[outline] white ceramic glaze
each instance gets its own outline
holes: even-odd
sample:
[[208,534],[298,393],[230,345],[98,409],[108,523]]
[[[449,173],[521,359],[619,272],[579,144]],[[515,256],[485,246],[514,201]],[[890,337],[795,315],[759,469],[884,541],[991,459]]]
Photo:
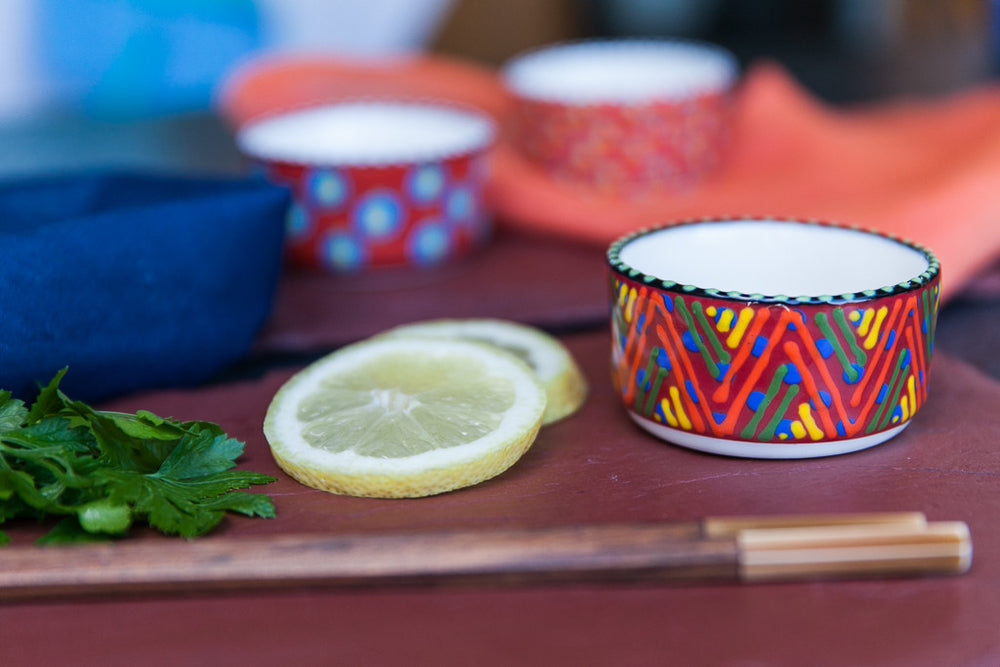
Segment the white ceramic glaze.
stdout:
[[679,41],[609,40],[571,43],[544,48],[515,58],[504,68],[504,79],[509,88],[521,97],[573,104],[614,103],[630,104],[643,101],[685,98],[705,92],[727,90],[737,78],[737,66],[734,58],[724,49],[706,44]]
[[372,165],[430,161],[482,149],[491,143],[495,134],[494,123],[485,114],[443,105],[409,102],[355,101],[298,110],[267,118],[247,125],[237,136],[238,145],[244,153],[262,160],[333,165]]
[[706,289],[765,295],[814,296],[864,292],[914,279],[929,268],[929,260],[919,250],[882,236],[848,228],[771,220],[735,220],[708,224],[690,224],[664,228],[632,240],[622,247],[619,256],[623,263],[649,276]]

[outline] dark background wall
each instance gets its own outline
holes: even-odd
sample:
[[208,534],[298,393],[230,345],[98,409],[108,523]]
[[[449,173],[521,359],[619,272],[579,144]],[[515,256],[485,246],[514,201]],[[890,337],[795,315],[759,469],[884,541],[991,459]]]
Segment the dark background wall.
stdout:
[[905,94],[936,94],[953,90],[993,77],[997,71],[997,12],[1000,3],[989,0],[545,0],[459,0],[431,44],[433,49],[497,65],[521,50],[554,41],[579,38],[635,36],[692,38],[715,42],[732,50],[745,65],[765,58],[779,62],[819,96],[834,102],[848,102]]

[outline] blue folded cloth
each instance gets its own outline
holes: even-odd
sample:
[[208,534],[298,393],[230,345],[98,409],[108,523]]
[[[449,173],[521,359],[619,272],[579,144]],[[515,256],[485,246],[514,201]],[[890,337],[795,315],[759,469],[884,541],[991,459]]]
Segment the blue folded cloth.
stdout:
[[288,191],[261,181],[102,172],[0,184],[0,386],[27,400],[61,368],[69,366],[61,386],[71,397],[91,401],[146,388],[193,385],[204,381],[247,353],[269,312],[281,270],[284,221],[290,199]]

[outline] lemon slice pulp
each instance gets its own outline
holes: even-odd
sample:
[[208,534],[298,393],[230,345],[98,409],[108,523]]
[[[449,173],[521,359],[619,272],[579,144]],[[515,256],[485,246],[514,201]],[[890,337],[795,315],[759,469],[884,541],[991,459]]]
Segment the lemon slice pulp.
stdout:
[[382,335],[401,337],[421,337],[478,341],[499,347],[514,354],[526,362],[535,372],[546,391],[547,405],[542,425],[550,424],[572,414],[582,406],[588,393],[588,386],[581,370],[568,350],[558,339],[538,329],[508,320],[482,318],[444,319],[430,320],[403,325],[389,330]]
[[342,494],[377,497],[421,497],[472,485],[502,473],[530,447],[539,429],[546,404],[546,393],[531,370],[516,357],[492,347],[467,341],[382,337],[348,346],[317,361],[291,378],[274,396],[265,418],[264,431],[277,464],[292,477],[311,487]]

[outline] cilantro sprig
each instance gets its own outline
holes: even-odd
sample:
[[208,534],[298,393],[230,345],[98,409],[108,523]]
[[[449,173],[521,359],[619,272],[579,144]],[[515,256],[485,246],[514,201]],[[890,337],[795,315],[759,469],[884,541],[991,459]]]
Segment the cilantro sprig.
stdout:
[[[63,517],[39,542],[48,544],[105,539],[126,534],[134,524],[145,523],[162,533],[190,538],[205,534],[220,522],[227,511],[270,519],[276,512],[269,496],[237,490],[272,482],[276,478],[260,473],[234,470],[236,459],[243,453],[244,443],[229,437],[217,424],[201,421],[181,422],[143,411],[132,414],[97,410],[82,402],[71,400],[58,388],[65,368],[41,391],[30,409],[8,391],[0,391],[0,523],[17,518]],[[9,541],[9,536],[0,530],[0,544]]]

